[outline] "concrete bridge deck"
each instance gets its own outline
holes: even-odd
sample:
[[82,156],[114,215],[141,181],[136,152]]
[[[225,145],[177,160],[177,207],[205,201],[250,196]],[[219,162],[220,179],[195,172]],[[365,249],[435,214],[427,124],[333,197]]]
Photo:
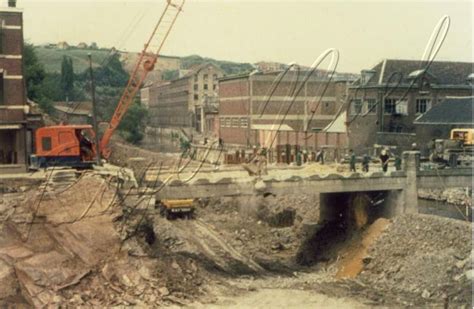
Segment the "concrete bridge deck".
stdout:
[[413,212],[417,210],[418,188],[435,188],[468,187],[472,186],[472,168],[462,168],[425,171],[419,171],[418,165],[419,153],[415,152],[406,152],[404,156],[404,170],[387,173],[377,172],[365,174],[358,173],[346,174],[328,173],[330,174],[316,173],[312,174],[303,169],[294,169],[283,174],[274,173],[260,178],[248,176],[245,172],[222,173],[187,175],[178,179],[169,176],[165,181],[157,181],[155,185],[157,189],[157,199],[172,199],[256,195],[268,193],[279,195],[300,193],[305,194],[352,193],[363,192],[374,192],[378,191],[391,192],[392,200],[403,208],[403,212]]
[[[177,179],[170,180],[166,185],[159,180],[155,186],[164,185],[157,194],[161,198],[195,198],[229,196],[253,195],[265,192],[270,192],[276,194],[285,194],[301,192],[312,193],[326,193],[393,190],[403,190],[406,185],[406,172],[402,171],[387,173],[376,172],[368,174],[354,173],[349,175],[333,174],[318,174],[301,176],[295,171],[292,176],[284,178],[276,178],[269,176],[263,176],[260,180],[255,177],[245,176],[236,178],[226,177],[210,180],[206,177],[196,177],[188,181],[184,181]],[[419,171],[416,177],[418,188],[435,188],[470,187],[472,183],[472,168],[460,168],[431,171]]]

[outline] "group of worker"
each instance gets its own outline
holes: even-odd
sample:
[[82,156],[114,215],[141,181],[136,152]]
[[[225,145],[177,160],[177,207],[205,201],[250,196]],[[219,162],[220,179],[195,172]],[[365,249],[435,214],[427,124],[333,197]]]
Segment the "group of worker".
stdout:
[[[382,149],[379,156],[379,160],[383,172],[387,172],[388,170],[389,159],[392,157],[388,149]],[[357,161],[355,153],[351,148],[349,151],[349,166],[351,172],[356,172],[356,161]],[[369,166],[372,159],[366,152],[362,158],[362,172],[369,172]],[[402,161],[400,156],[396,155],[394,157],[394,166],[397,171],[402,169]]]

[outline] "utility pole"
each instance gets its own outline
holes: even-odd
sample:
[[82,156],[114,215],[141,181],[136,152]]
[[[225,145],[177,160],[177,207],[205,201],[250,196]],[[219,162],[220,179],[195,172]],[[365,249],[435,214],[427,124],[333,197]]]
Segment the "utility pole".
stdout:
[[97,122],[97,112],[95,98],[95,85],[93,72],[92,65],[92,58],[91,53],[88,53],[89,62],[91,91],[92,107],[92,112],[93,124],[95,135],[95,146],[96,160],[96,164],[100,166],[101,164],[100,148],[99,139],[99,134]]

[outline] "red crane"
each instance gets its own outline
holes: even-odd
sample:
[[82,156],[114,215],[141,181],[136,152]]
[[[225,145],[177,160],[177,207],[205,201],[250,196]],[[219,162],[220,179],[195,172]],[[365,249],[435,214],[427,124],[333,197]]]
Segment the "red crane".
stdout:
[[121,120],[131,104],[137,92],[141,87],[149,72],[153,70],[159,56],[159,54],[178,16],[182,10],[185,0],[180,0],[179,4],[172,3],[172,0],[167,0],[166,6],[148,41],[145,43],[144,48],[139,57],[136,63],[126,87],[117,106],[110,122],[100,142],[99,148],[103,157],[107,159],[110,155],[110,150],[108,145],[111,137],[118,126]]
[[186,0],[167,0],[166,5],[151,35],[145,44],[143,49],[139,56],[118,104],[105,132],[97,148],[93,141],[94,133],[91,126],[87,125],[78,126],[70,125],[61,125],[41,128],[36,131],[35,137],[36,155],[32,156],[32,165],[41,167],[53,165],[65,165],[77,167],[92,165],[96,151],[100,151],[101,155],[106,159],[110,158],[111,151],[109,147],[110,139],[117,128],[126,112],[132,103],[134,98],[146,79],[149,72],[153,70],[162,48],[176,21]]

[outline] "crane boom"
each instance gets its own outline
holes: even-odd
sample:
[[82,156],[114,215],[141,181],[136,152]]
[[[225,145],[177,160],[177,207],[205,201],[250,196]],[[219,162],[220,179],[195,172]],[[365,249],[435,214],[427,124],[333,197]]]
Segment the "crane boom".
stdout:
[[144,46],[143,50],[138,58],[131,75],[113,115],[105,132],[100,142],[99,150],[104,158],[109,158],[111,152],[108,146],[111,138],[123,117],[133,101],[133,99],[145,80],[149,72],[153,70],[165,41],[174,25],[177,18],[182,10],[185,0],[177,0],[178,4],[173,2],[173,0],[167,0],[167,3],[150,37]]

